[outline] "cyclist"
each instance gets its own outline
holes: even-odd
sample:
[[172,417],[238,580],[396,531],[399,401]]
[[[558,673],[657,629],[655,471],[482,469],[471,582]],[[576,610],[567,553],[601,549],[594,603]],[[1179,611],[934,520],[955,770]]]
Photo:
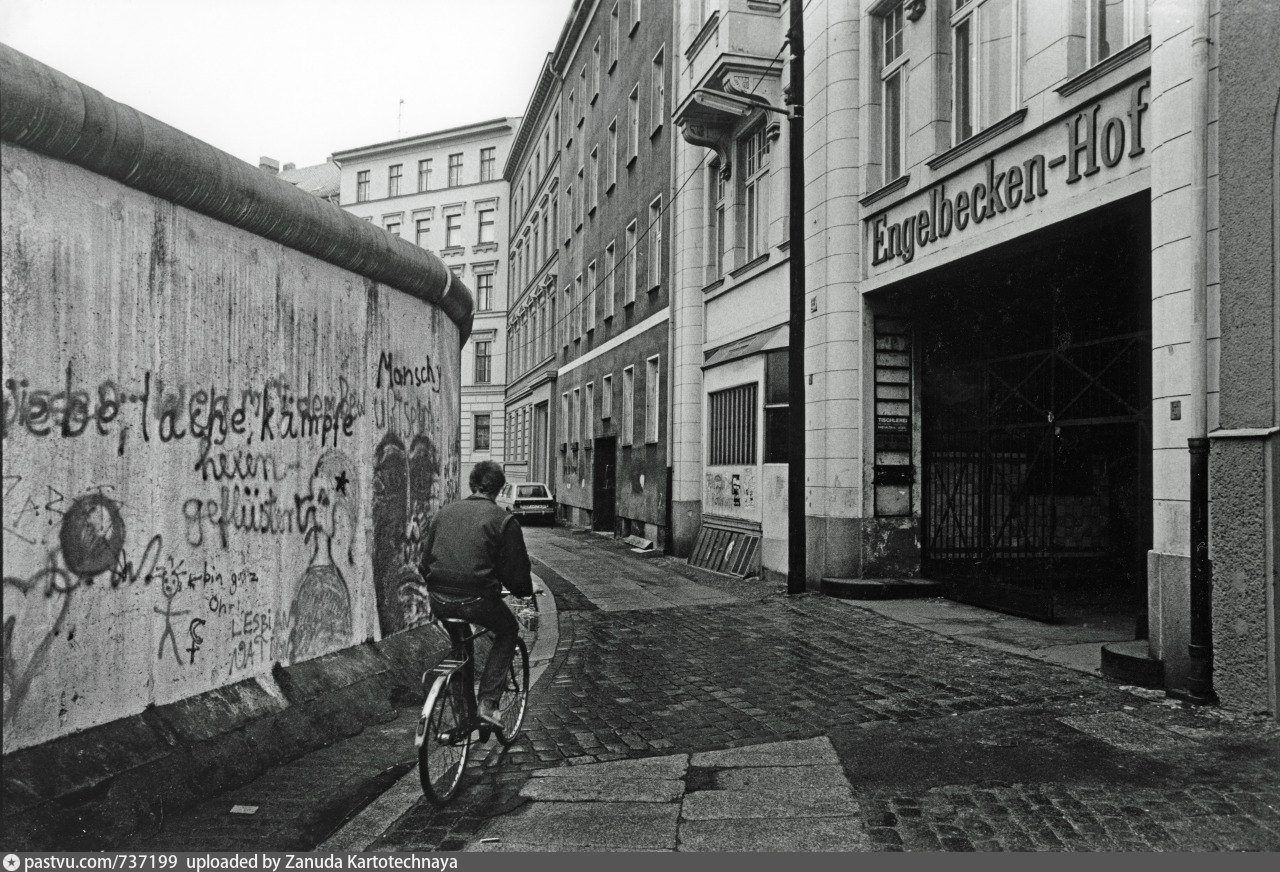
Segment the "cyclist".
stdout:
[[[472,496],[443,506],[429,522],[423,546],[421,572],[426,581],[434,615],[440,618],[459,618],[493,631],[493,644],[483,670],[478,697],[478,717],[491,726],[501,727],[496,712],[518,639],[519,625],[501,597],[503,587],[519,598],[533,596],[529,559],[518,520],[495,505],[495,498],[506,482],[502,467],[491,459],[478,462],[468,477]],[[456,646],[467,633],[465,625],[447,623],[443,624]]]

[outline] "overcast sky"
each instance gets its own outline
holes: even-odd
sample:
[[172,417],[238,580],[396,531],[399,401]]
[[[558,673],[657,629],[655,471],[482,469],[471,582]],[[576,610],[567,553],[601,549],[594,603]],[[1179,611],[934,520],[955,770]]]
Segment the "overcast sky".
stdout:
[[262,154],[301,166],[321,162],[333,151],[523,112],[544,57],[553,47],[573,0],[0,0],[0,40],[96,89],[255,165]]

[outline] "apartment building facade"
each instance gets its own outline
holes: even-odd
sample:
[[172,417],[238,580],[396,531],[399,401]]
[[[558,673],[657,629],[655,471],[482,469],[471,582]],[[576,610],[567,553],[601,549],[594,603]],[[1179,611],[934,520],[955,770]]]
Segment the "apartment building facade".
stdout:
[[509,188],[502,172],[520,118],[502,118],[336,152],[331,158],[341,167],[340,206],[398,236],[437,253],[455,276],[475,291],[474,328],[461,354],[460,481],[465,481],[475,463],[483,459],[503,460],[506,447],[504,399],[507,349]]
[[556,388],[560,351],[557,343],[561,263],[561,144],[560,81],[549,53],[542,67],[502,174],[513,194],[510,234],[509,286],[513,291],[508,318],[508,370],[505,405],[508,446],[504,462],[509,481],[540,481],[555,490],[555,463],[558,459],[553,438],[554,416],[560,402]]
[[[1111,652],[1111,660],[1175,692],[1193,685],[1189,437],[1219,430],[1217,127],[1218,4],[1176,0],[950,0],[935,3],[817,0],[805,6],[806,543],[809,585],[836,595],[856,595],[864,579],[932,578],[954,599],[1046,620],[1128,622],[1136,641]],[[675,83],[676,178],[702,173],[677,199],[674,228],[673,518],[677,553],[703,554],[709,529],[770,571],[786,571],[786,470],[776,422],[791,413],[784,390],[787,320],[785,220],[766,211],[786,204],[784,99],[787,4],[745,0],[683,0],[676,8],[676,52],[687,61]],[[1215,652],[1251,646],[1275,673],[1275,606],[1266,606],[1247,622],[1215,620]],[[1261,623],[1270,641],[1245,643],[1241,629]],[[1254,586],[1274,600],[1274,577]],[[1207,44],[1208,62],[1197,66],[1195,50]]]
[[[546,390],[523,417],[532,445],[539,444],[538,404],[546,397],[551,450],[545,464],[563,521],[648,539],[664,547],[668,531],[668,353],[669,347],[668,216],[670,173],[671,2],[658,0],[583,0],[574,4],[539,84],[529,111],[530,134],[518,137],[521,149],[509,164],[510,180],[532,209],[515,229],[523,252],[550,246],[557,251],[526,255],[519,266],[522,302],[538,300],[538,328],[520,329],[527,358],[518,365],[520,384],[512,411],[521,404],[526,377],[549,386],[541,342],[549,342],[555,365],[554,391]],[[539,171],[539,150],[549,139],[560,146]]]

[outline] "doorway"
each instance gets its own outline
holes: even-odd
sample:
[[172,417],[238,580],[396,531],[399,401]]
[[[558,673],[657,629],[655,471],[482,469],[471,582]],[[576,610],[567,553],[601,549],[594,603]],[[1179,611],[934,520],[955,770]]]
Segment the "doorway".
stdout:
[[924,575],[944,581],[950,598],[1044,621],[1072,620],[1084,612],[1133,616],[1138,633],[1145,628],[1146,553],[1151,546],[1151,507],[1149,225],[1145,203],[1134,203],[1036,234],[1021,245],[976,256],[915,299],[921,351],[923,484],[922,559]]
[[592,528],[599,531],[615,532],[616,523],[617,437],[601,437],[594,440],[593,463],[593,495]]

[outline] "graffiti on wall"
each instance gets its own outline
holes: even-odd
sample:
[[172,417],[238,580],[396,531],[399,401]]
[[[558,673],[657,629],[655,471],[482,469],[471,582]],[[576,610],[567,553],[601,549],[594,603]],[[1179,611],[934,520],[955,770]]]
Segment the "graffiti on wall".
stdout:
[[706,473],[705,501],[707,506],[724,511],[751,509],[756,508],[757,480],[756,467],[733,467]]
[[418,391],[439,392],[438,370],[429,365],[396,367],[393,355],[382,352],[374,379],[374,426],[384,434],[375,448],[372,503],[372,568],[380,628],[384,635],[419,624],[430,615],[425,584],[420,572],[422,535],[446,494],[441,452],[426,431],[430,419],[429,400]]

